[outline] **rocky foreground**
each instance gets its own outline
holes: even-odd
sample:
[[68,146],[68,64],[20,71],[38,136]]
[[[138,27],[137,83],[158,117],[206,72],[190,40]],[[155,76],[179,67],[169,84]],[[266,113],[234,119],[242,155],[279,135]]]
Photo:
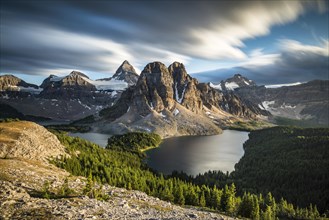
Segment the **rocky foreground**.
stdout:
[[[107,185],[100,186],[96,184],[92,186],[106,200],[98,200],[88,196],[83,192],[86,188],[88,181],[83,177],[72,176],[66,171],[46,162],[45,158],[53,158],[61,155],[65,155],[64,146],[60,146],[57,137],[36,124],[28,122],[10,122],[8,123],[0,123],[0,208],[0,219],[232,219],[217,213],[205,211],[195,207],[181,207],[148,195],[138,191],[128,190]],[[70,194],[58,196],[64,186],[72,191]],[[45,197],[46,192],[50,195],[57,195],[49,198]],[[47,138],[48,142],[42,142],[42,138]],[[36,131],[40,131],[42,135],[36,135]],[[23,138],[30,141],[21,141]]]
[[119,188],[108,186],[103,186],[103,190],[110,196],[108,201],[101,201],[84,196],[80,196],[71,198],[53,199],[34,198],[30,196],[24,184],[19,185],[6,181],[0,181],[0,215],[2,219],[232,219],[216,213],[201,211],[196,208],[183,208],[147,195],[138,191],[131,191]]

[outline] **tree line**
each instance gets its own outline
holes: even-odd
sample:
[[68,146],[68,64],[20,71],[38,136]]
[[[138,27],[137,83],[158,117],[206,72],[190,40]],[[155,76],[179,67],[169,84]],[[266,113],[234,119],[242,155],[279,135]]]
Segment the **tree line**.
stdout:
[[181,205],[189,205],[205,207],[222,212],[232,216],[237,216],[255,219],[276,219],[278,216],[286,218],[297,219],[316,219],[320,217],[320,213],[315,205],[310,205],[304,208],[299,208],[288,202],[284,199],[276,200],[271,193],[263,194],[259,193],[257,194],[246,191],[239,196],[235,183],[226,184],[219,188],[216,184],[197,184],[192,181],[183,179],[175,176],[164,176],[151,170],[146,165],[140,155],[130,151],[125,151],[118,149],[105,149],[85,140],[75,137],[70,137],[62,133],[55,133],[61,142],[66,148],[71,157],[53,161],[58,166],[65,169],[74,175],[79,175],[91,178],[100,183],[106,183],[115,186],[142,191],[152,196]]

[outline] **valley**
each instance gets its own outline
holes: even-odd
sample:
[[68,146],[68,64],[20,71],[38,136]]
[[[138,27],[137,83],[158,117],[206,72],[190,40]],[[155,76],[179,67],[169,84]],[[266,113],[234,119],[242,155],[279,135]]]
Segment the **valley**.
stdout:
[[0,220],[94,220],[316,220],[329,220],[329,0],[243,0],[238,1],[190,0],[123,1],[117,0],[99,0],[95,1],[53,0],[38,1],[4,0],[0,2]]
[[[328,198],[320,195],[324,191],[328,177],[324,174],[328,141],[326,137],[327,128],[310,129],[277,127],[279,125],[296,125],[306,127],[328,127],[327,106],[328,81],[313,81],[296,85],[271,88],[262,87],[238,73],[217,85],[213,83],[201,83],[189,75],[182,63],[174,62],[168,67],[160,62],[148,63],[139,76],[128,61],[124,61],[112,77],[93,80],[83,73],[75,71],[64,77],[50,76],[39,86],[27,83],[14,76],[0,76],[0,116],[2,125],[0,139],[3,171],[1,175],[2,187],[16,195],[12,190],[22,191],[26,202],[33,200],[42,203],[43,199],[65,199],[86,196],[84,201],[71,200],[72,204],[91,202],[107,208],[109,197],[115,207],[109,210],[87,209],[85,213],[105,219],[113,214],[122,217],[122,213],[115,211],[117,206],[125,207],[127,216],[155,216],[164,216],[185,219],[195,218],[204,219],[221,219],[223,215],[256,219],[290,218],[295,219],[316,219],[327,214]],[[31,190],[20,186],[28,181],[26,176],[15,176],[13,169],[24,169],[33,165],[33,173],[38,172],[40,183],[32,181]],[[48,137],[33,135],[28,132],[34,126],[38,134],[45,134],[45,129],[30,122],[19,121],[19,119],[35,121],[55,134],[49,143]],[[61,148],[61,154],[56,157],[45,154],[45,147],[54,142]],[[142,213],[143,207],[130,197],[145,198],[148,209],[155,210],[148,214]],[[48,172],[54,174],[51,187],[47,185],[46,169],[56,169]],[[10,206],[4,205],[2,215],[15,217]],[[129,196],[119,200],[115,195],[123,190],[112,187],[122,187]],[[40,205],[36,207],[39,214],[55,212]],[[309,166],[314,162],[310,155],[315,155],[318,161],[318,167]],[[64,209],[59,201],[49,206]],[[321,148],[321,156],[312,152],[316,147]],[[86,216],[70,210],[71,216]],[[34,216],[31,206],[23,206]],[[190,206],[200,207],[198,211],[191,211]],[[68,191],[64,197],[61,193],[61,187]],[[2,195],[3,204],[11,203]],[[166,201],[157,202],[148,195]],[[128,190],[137,190],[147,194],[134,193]],[[283,146],[295,147],[292,152]],[[45,183],[49,189],[44,197]],[[320,140],[317,146],[310,140]],[[168,204],[180,204],[183,209]],[[294,182],[294,189],[286,185]],[[22,209],[18,215],[24,216]],[[78,190],[70,191],[72,186]],[[99,204],[96,200],[105,200]],[[60,216],[67,216],[62,211]],[[74,177],[67,178],[68,173]],[[306,189],[304,183],[311,187]],[[102,213],[101,217],[94,212]]]
[[[273,220],[277,216],[281,218],[304,219],[317,219],[325,213],[324,209],[327,199],[323,194],[316,194],[312,192],[324,192],[327,180],[325,176],[326,158],[328,141],[327,137],[328,129],[274,128],[250,132],[250,138],[244,146],[246,153],[235,167],[235,171],[230,174],[225,174],[220,171],[212,171],[192,177],[182,173],[174,173],[170,175],[164,175],[151,170],[143,161],[145,156],[138,148],[127,148],[128,144],[137,140],[129,137],[130,133],[125,136],[112,136],[117,140],[124,140],[128,143],[112,141],[112,147],[103,148],[91,142],[78,138],[69,136],[64,132],[56,131],[52,134],[42,127],[31,122],[16,121],[0,123],[1,135],[1,147],[0,172],[2,192],[6,192],[10,197],[0,194],[1,208],[0,214],[7,218],[23,218],[27,216],[38,216],[42,217],[52,215],[56,218],[67,217],[82,217],[95,216],[102,219],[118,216],[130,218],[161,218],[165,216],[169,218],[190,219],[230,219],[219,212],[231,216],[264,219],[268,217]],[[293,200],[293,194],[279,194],[275,187],[270,191],[266,190],[260,191],[249,182],[250,177],[257,177],[259,182],[264,181],[271,176],[267,175],[269,171],[278,168],[276,164],[272,164],[262,160],[253,160],[259,153],[263,154],[262,150],[258,153],[249,153],[256,147],[255,143],[269,137],[266,133],[287,137],[282,143],[294,143],[296,137],[299,141],[295,147],[301,157],[296,158],[296,165],[303,161],[301,172],[315,163],[310,163],[313,159],[306,159],[303,155],[308,154],[312,149],[308,147],[314,141],[314,145],[322,149],[320,157],[316,156],[318,166],[317,171],[313,170],[312,179],[322,180],[317,183],[317,188],[312,187],[306,191],[308,196],[314,196],[322,195],[320,200],[311,200],[304,196],[302,201]],[[269,156],[275,156],[277,160],[285,160],[285,148],[274,135],[267,146],[272,146],[272,142],[280,147],[281,154],[276,154],[269,152]],[[142,146],[147,145],[152,141],[152,135],[144,134],[139,142]],[[294,166],[285,167],[286,176],[292,175]],[[262,176],[256,175],[245,175],[257,171],[261,166]],[[66,208],[65,203],[79,208]],[[55,147],[47,144],[52,142],[57,142]],[[17,208],[13,209],[9,204],[17,204]],[[284,177],[278,177],[277,181],[283,181]],[[28,179],[30,174],[34,175],[34,179]],[[35,135],[36,130],[40,131],[41,135]],[[251,165],[245,165],[246,161],[251,161]],[[265,166],[258,164],[264,162],[269,165]],[[114,187],[122,187],[128,190],[120,189]],[[313,181],[305,176],[305,180]],[[314,201],[311,205],[306,201]],[[87,203],[94,205],[85,207]],[[189,205],[200,207],[195,209]],[[276,146],[272,151],[278,151]],[[157,198],[168,202],[159,201]],[[175,203],[183,207],[171,204]],[[42,141],[47,138],[47,142]]]

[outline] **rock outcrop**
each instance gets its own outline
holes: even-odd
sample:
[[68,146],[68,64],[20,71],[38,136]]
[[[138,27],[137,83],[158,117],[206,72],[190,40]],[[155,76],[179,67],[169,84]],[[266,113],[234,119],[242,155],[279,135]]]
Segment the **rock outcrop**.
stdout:
[[22,158],[32,160],[47,162],[53,158],[58,158],[62,156],[68,156],[65,152],[65,147],[62,145],[60,143],[56,136],[51,133],[43,127],[34,123],[25,121],[21,121],[15,122],[0,123],[0,129],[1,133],[0,140],[0,158]]

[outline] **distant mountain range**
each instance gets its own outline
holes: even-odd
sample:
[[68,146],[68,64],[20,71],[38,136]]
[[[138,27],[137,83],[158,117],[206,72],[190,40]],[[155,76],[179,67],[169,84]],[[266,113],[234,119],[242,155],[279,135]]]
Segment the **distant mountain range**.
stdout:
[[133,67],[126,60],[118,69],[113,77],[105,79],[96,80],[92,80],[87,76],[81,72],[73,71],[67,76],[61,77],[51,75],[44,80],[40,86],[29,84],[14,76],[10,75],[0,76],[0,103],[10,105],[25,115],[31,115],[45,117],[55,120],[66,120],[70,121],[79,119],[98,112],[105,107],[113,105],[120,96],[123,90],[136,83],[138,76]]
[[158,133],[164,137],[183,135],[204,135],[220,133],[222,128],[241,122],[269,120],[273,122],[279,117],[297,120],[306,120],[318,125],[328,126],[328,107],[329,81],[318,80],[291,86],[284,86],[276,88],[268,88],[261,86],[239,74],[222,81],[218,84],[211,83],[199,83],[197,79],[190,76],[182,63],[175,62],[168,67],[160,62],[155,62],[147,64],[139,76],[134,68],[128,61],[124,61],[112,77],[96,80],[92,80],[84,73],[73,71],[68,76],[60,77],[51,75],[44,80],[40,86],[30,84],[12,75],[0,76],[0,116],[9,117],[8,109],[15,108],[19,114],[68,121],[79,120],[79,123],[83,123],[86,116],[93,118],[91,126],[100,131],[114,133],[122,133],[130,131],[152,131]]

